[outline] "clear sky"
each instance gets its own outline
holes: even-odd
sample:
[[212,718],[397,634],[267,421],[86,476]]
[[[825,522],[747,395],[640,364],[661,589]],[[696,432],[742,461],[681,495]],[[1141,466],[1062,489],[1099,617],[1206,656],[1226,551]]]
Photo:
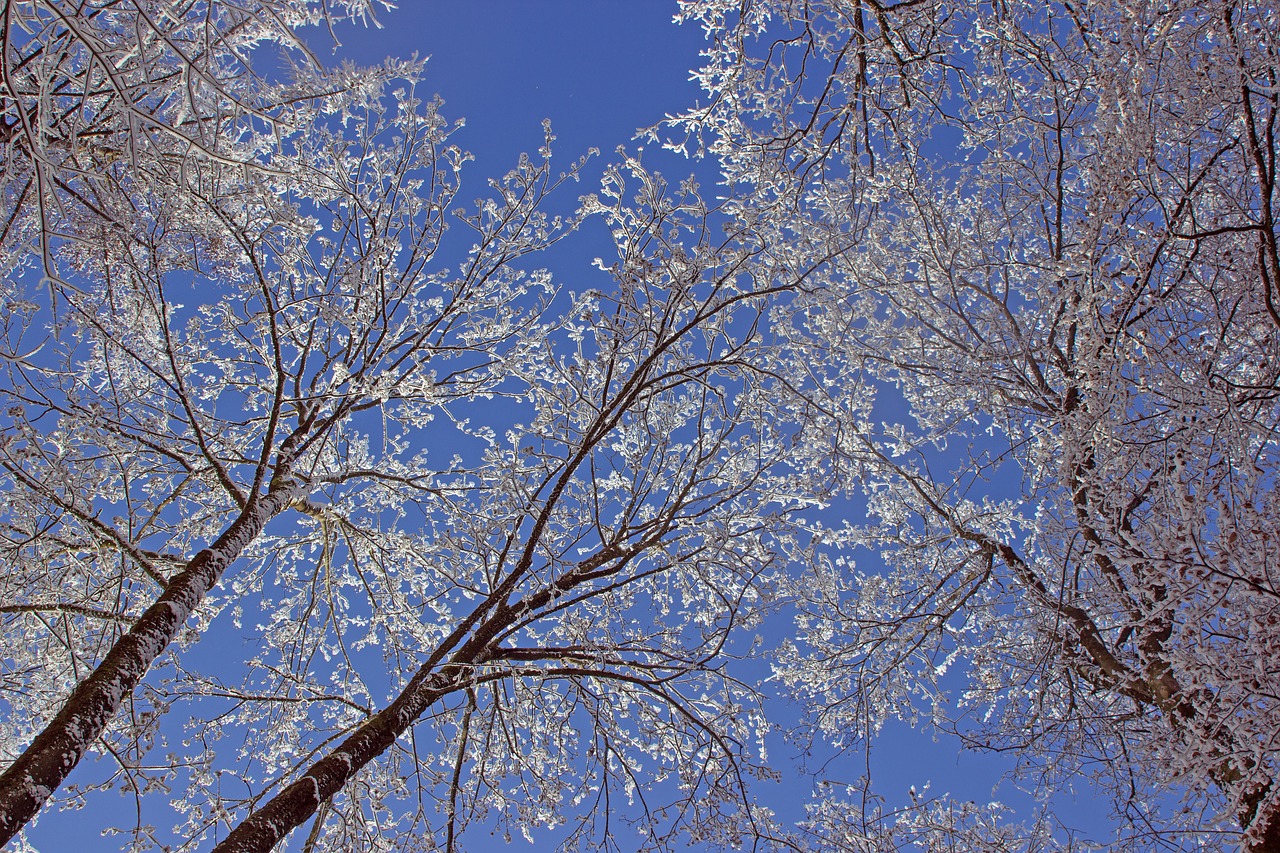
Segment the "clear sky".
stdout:
[[407,0],[397,10],[381,14],[382,29],[343,31],[339,54],[374,63],[385,57],[429,56],[426,88],[444,97],[446,118],[466,117],[467,125],[457,142],[477,156],[470,172],[477,180],[510,167],[521,150],[534,151],[541,143],[541,120],[551,118],[557,137],[557,153],[568,161],[594,146],[607,156],[619,145],[629,143],[636,128],[650,125],[699,96],[687,69],[696,66],[703,39],[700,28],[672,26],[675,3],[667,0]]
[[[424,94],[440,93],[447,119],[466,118],[466,128],[453,140],[477,157],[464,174],[463,200],[479,195],[486,179],[510,169],[521,151],[535,151],[542,141],[541,120],[551,118],[557,136],[556,153],[567,164],[593,146],[602,150],[601,166],[619,145],[634,146],[634,132],[691,103],[700,93],[688,79],[703,43],[699,28],[673,26],[674,0],[404,0],[401,8],[381,14],[382,29],[341,30],[342,46],[332,55],[317,33],[318,54],[328,62],[349,58],[361,63],[379,62],[384,57],[430,56]],[[876,750],[877,789],[891,804],[905,802],[907,788],[932,781],[931,793],[950,792],[959,799],[986,801],[1005,764],[1001,758],[960,756],[954,742],[939,743],[901,727],[890,731]],[[97,837],[105,814],[110,815],[110,802],[80,813],[44,814],[32,836],[46,850],[115,850],[115,839]],[[757,794],[782,814],[799,817],[811,786],[789,764],[781,767],[784,783]],[[856,757],[826,767],[825,777],[840,782],[855,780],[863,769]],[[661,169],[675,180],[697,167],[708,180],[707,167],[673,158]],[[480,832],[466,841],[469,850],[497,849],[506,846]],[[792,762],[796,750],[778,740],[771,753],[777,762]],[[999,798],[1025,809],[1026,799],[1005,788]],[[566,262],[587,270],[592,252],[589,248],[579,259],[568,255]],[[74,783],[92,773],[94,768],[82,767],[69,780]],[[585,181],[579,192],[592,192],[596,186]],[[572,275],[572,269],[556,271],[561,279]],[[133,802],[121,797],[120,807]]]

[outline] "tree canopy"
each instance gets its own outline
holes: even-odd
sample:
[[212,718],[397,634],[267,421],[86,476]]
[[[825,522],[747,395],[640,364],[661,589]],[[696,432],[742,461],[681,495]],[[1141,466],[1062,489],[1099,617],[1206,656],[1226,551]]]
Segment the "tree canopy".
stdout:
[[[706,32],[701,105],[679,104],[646,134],[664,149],[553,159],[554,131],[469,204],[460,197],[469,159],[416,61],[326,67],[305,43],[379,11],[363,4],[276,0],[234,5],[15,0],[5,6],[0,71],[0,255],[3,259],[0,445],[0,840],[25,850],[24,826],[69,786],[78,800],[122,789],[135,813],[115,827],[130,850],[460,850],[478,827],[554,840],[566,849],[1068,850],[1080,843],[1053,815],[1053,791],[1085,778],[1113,810],[1113,849],[1280,849],[1280,504],[1280,260],[1275,209],[1280,8],[1269,2],[950,3],[939,0],[680,0],[677,18]],[[819,783],[799,824],[765,806],[781,765],[765,740],[778,729],[816,755],[863,749],[893,719],[1010,756],[1010,772],[1046,806],[1038,815],[929,795],[882,801],[871,775],[844,786]],[[590,272],[557,268],[557,246],[596,234],[612,249]],[[718,169],[717,187],[662,176],[690,168],[680,154]],[[81,786],[74,768],[86,757],[114,768],[106,781]]]

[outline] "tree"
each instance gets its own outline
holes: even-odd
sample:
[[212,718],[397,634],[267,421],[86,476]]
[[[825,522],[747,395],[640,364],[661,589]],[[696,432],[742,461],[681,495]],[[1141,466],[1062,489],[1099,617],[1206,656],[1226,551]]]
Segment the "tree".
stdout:
[[[294,831],[304,850],[456,848],[469,824],[558,828],[562,846],[622,848],[621,822],[649,849],[692,841],[854,850],[944,846],[1028,851],[1064,847],[1050,814],[1017,826],[1000,809],[922,797],[895,811],[826,787],[796,835],[752,799],[750,777],[767,776],[765,693],[736,662],[761,657],[763,620],[781,604],[799,614],[775,675],[813,708],[810,729],[842,748],[867,740],[890,717],[927,721],[978,748],[1012,751],[1041,793],[1084,772],[1115,795],[1121,847],[1242,842],[1249,851],[1280,849],[1276,582],[1280,261],[1276,228],[1277,8],[1271,3],[1159,4],[1136,0],[961,7],[932,0],[685,0],[681,13],[707,28],[706,106],[671,120],[669,146],[714,155],[724,174],[717,204],[625,152],[576,208],[557,197],[587,166],[551,169],[552,135],[469,207],[457,208],[465,155],[410,62],[326,71],[304,48],[302,27],[370,12],[363,4],[68,5],[44,0],[5,5],[3,88],[4,415],[0,416],[0,616],[3,624],[0,828],[11,838],[92,749],[116,770],[97,786],[134,793],[133,849],[169,843],[160,815],[187,847],[265,851]],[[538,270],[540,253],[593,224],[610,232],[595,272]],[[860,495],[864,519],[843,524],[821,509],[839,494]]]
[[[566,826],[566,843],[618,847],[614,824],[636,822],[645,846],[663,847],[675,831],[732,838],[770,834],[770,816],[744,793],[766,730],[755,689],[725,667],[768,604],[769,573],[803,534],[793,516],[830,487],[811,473],[830,428],[808,433],[783,388],[788,361],[764,318],[806,287],[810,268],[785,266],[703,200],[692,182],[675,187],[626,156],[575,213],[550,214],[551,195],[585,166],[551,171],[551,134],[471,208],[453,211],[464,160],[434,102],[419,99],[416,66],[328,72],[302,65],[286,84],[253,73],[250,59],[271,45],[302,50],[294,30],[319,14],[306,4],[166,8],[33,4],[5,6],[6,322],[3,437],[3,727],[0,823],[5,841],[20,831],[90,749],[109,757],[116,772],[100,786],[132,790],[138,815],[127,837],[137,850],[166,842],[152,822],[158,791],[180,790],[176,832],[192,846],[213,839],[221,850],[265,850],[309,820],[305,849],[454,848],[461,830],[502,806],[510,827]],[[618,256],[595,273],[600,286],[574,295],[528,261],[587,219],[607,224]],[[456,248],[445,233],[451,219],[472,241]]]
[[[261,457],[249,481],[237,484],[226,455],[236,436],[190,396],[200,379],[183,374],[187,357],[164,292],[175,269],[230,274],[228,284],[253,285],[230,271],[237,249],[261,260],[272,239],[311,224],[263,201],[267,182],[286,178],[291,136],[325,105],[356,104],[391,71],[324,79],[301,65],[294,86],[271,86],[248,65],[247,53],[268,44],[299,49],[291,27],[318,10],[295,4],[174,10],[158,5],[7,3],[4,14],[4,211],[6,394],[14,404],[5,423],[6,537],[12,559],[4,579],[13,653],[5,652],[17,735],[45,713],[41,702],[94,669],[65,706],[66,715],[6,773],[0,823],[6,840],[60,782],[218,575],[294,496],[288,472],[296,453],[317,436],[301,424],[290,438],[275,433],[286,389],[277,383]],[[222,500],[234,499],[235,515],[220,509],[188,531],[174,530],[158,509],[187,500],[186,490],[215,474]],[[44,304],[27,299],[32,249],[44,271]],[[187,423],[191,433],[172,440],[156,427],[169,415]],[[189,538],[207,533],[214,548],[183,553]],[[122,510],[119,522],[101,519],[108,506]],[[49,667],[50,640],[63,647]],[[138,603],[155,597],[165,591],[145,613]],[[117,649],[95,668],[106,646]],[[37,628],[54,615],[62,625]],[[80,274],[99,281],[85,290]]]
[[[715,46],[701,77],[711,105],[679,117],[671,147],[716,155],[742,218],[753,217],[762,242],[800,258],[831,257],[795,342],[816,366],[806,390],[845,414],[842,470],[867,501],[868,523],[832,528],[829,564],[791,587],[802,606],[797,644],[780,670],[790,685],[816,702],[813,724],[847,746],[850,731],[872,734],[888,718],[927,719],[979,749],[1012,750],[1043,791],[1085,772],[1112,791],[1122,823],[1117,841],[1145,849],[1186,838],[1213,845],[1236,829],[1246,850],[1280,850],[1280,704],[1275,689],[1280,642],[1279,505],[1280,260],[1277,255],[1276,125],[1280,10],[1269,2],[1153,3],[1130,0],[966,7],[934,2],[690,2],[683,14],[704,24]],[[847,566],[882,555],[888,571]]]
[[[742,745],[762,738],[764,721],[750,707],[753,691],[722,669],[725,644],[757,618],[760,578],[778,557],[772,540],[791,536],[785,509],[796,500],[795,445],[775,405],[756,328],[768,296],[793,286],[766,275],[744,277],[758,249],[711,241],[704,229],[707,210],[689,187],[673,199],[635,159],[606,175],[604,200],[588,199],[587,209],[607,218],[620,249],[614,294],[587,292],[558,330],[540,329],[541,338],[568,343],[528,378],[534,417],[487,454],[473,502],[460,500],[433,549],[472,566],[476,598],[386,708],[364,721],[332,751],[245,820],[216,850],[266,849],[323,805],[433,705],[453,694],[463,695],[445,729],[451,733],[447,846],[463,813],[508,799],[496,786],[483,798],[457,788],[464,762],[486,786],[511,762],[524,763],[537,797],[516,804],[527,824],[560,822],[564,799],[592,798],[605,824],[592,846],[620,847],[609,826],[619,793],[642,797],[646,833],[655,846],[666,843],[650,824],[672,821],[698,836],[711,831],[738,839],[768,832],[767,814],[741,801]],[[585,712],[593,743],[582,752],[564,740],[563,718]],[[679,802],[660,808],[645,801],[666,777],[679,785]],[[634,185],[642,207],[633,210],[625,200]],[[693,239],[674,244],[671,233],[689,229]]]

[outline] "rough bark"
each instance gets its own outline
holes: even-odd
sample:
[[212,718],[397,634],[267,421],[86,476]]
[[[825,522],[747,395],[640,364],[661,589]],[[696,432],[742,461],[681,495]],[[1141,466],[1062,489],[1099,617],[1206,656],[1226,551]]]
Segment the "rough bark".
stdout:
[[1242,845],[1242,853],[1280,853],[1280,807],[1265,808],[1259,813],[1258,805],[1261,800],[1270,789],[1270,785],[1266,788],[1258,791],[1256,798],[1246,804],[1246,808],[1241,817],[1241,824],[1247,830],[1260,823],[1264,830],[1257,839]]
[[[616,573],[652,541],[626,549],[610,546],[582,562],[548,586],[511,605],[503,603],[528,568],[533,553],[529,544],[518,567],[487,600],[456,626],[389,706],[368,719],[336,748],[262,807],[249,814],[211,853],[267,853],[289,833],[309,819],[362,768],[382,754],[438,700],[473,683],[478,665],[494,659],[493,641],[502,630],[581,583]],[[558,499],[567,480],[567,473],[557,485],[532,534],[530,542],[537,542],[551,506]],[[456,649],[446,663],[440,665],[452,649]],[[580,456],[565,471],[573,471]]]
[[292,830],[310,818],[323,803],[340,791],[356,772],[383,753],[436,701],[457,685],[450,683],[449,669],[458,669],[454,665],[428,677],[424,668],[392,704],[367,720],[335,749],[311,767],[305,774],[274,797],[265,806],[251,814],[213,849],[212,853],[263,853],[270,850]]
[[75,687],[57,715],[0,778],[0,846],[6,843],[26,825],[81,759],[90,744],[101,734],[126,697],[132,693],[156,658],[163,651],[225,570],[259,534],[268,520],[280,512],[293,497],[292,489],[281,484],[245,509],[210,547],[199,551],[178,575],[171,579],[162,595],[142,614],[127,633],[118,640],[95,670]]
[[1272,812],[1261,837],[1257,840],[1244,846],[1243,853],[1280,853],[1280,816]]

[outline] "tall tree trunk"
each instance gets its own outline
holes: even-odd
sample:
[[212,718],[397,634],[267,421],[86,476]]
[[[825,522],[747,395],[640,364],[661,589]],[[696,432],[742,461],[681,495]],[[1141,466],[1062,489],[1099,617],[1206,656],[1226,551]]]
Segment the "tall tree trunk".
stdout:
[[26,825],[81,759],[90,744],[101,734],[126,697],[131,694],[156,659],[227,568],[260,533],[267,522],[285,508],[295,494],[293,488],[279,481],[261,499],[251,502],[211,546],[198,552],[168,584],[161,596],[114,645],[94,671],[75,687],[58,714],[0,777],[0,846],[4,845]]
[[462,668],[452,664],[431,675],[425,665],[393,703],[367,720],[335,749],[315,764],[301,777],[272,798],[266,805],[252,813],[213,849],[212,853],[267,853],[292,830],[310,818],[323,803],[340,791],[359,770],[384,752],[436,701],[459,686],[463,675]]
[[[392,703],[365,721],[337,747],[259,809],[250,813],[211,853],[267,853],[292,830],[303,824],[362,768],[382,754],[438,700],[473,683],[477,665],[493,659],[490,644],[499,633],[530,612],[542,607],[582,582],[619,571],[643,547],[637,544],[630,549],[608,546],[550,584],[513,605],[505,603],[530,563],[533,545],[529,545],[519,567],[447,637],[427,659]],[[584,454],[565,467],[566,475],[557,483],[530,540],[537,542],[550,509],[564,489],[567,478]],[[457,648],[447,661],[441,664],[450,650]],[[601,568],[612,562],[613,568]]]

